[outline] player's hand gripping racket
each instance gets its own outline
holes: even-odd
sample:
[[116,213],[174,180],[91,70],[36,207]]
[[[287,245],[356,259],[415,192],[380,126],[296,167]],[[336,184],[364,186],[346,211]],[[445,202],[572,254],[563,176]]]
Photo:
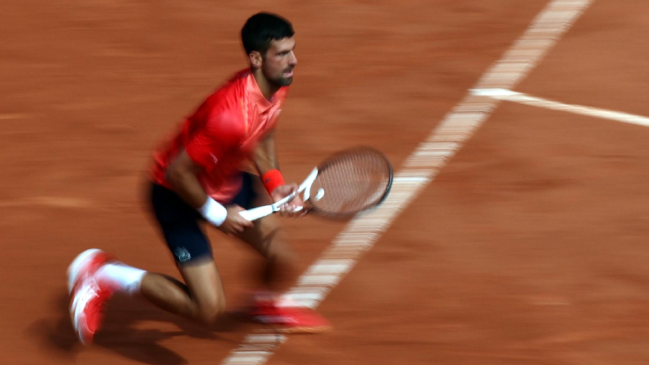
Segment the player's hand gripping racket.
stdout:
[[317,166],[299,186],[298,191],[273,204],[260,207],[241,212],[241,216],[250,221],[264,217],[279,211],[281,206],[292,200],[298,194],[302,194],[305,205],[310,211],[324,217],[331,218],[347,218],[378,205],[384,201],[390,190],[393,178],[393,170],[387,158],[380,152],[370,148],[362,147],[342,151],[333,155]]

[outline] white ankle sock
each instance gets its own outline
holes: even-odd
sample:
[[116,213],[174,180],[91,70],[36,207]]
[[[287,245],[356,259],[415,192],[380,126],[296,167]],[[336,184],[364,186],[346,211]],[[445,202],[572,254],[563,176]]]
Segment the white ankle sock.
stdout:
[[131,295],[139,292],[141,283],[146,271],[129,266],[122,263],[109,263],[99,269],[96,274],[99,279],[106,280],[117,285],[117,290]]

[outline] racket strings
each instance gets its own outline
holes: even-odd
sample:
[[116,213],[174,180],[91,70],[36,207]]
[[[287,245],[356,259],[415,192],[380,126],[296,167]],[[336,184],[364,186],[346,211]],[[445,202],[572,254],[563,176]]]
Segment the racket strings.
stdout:
[[380,154],[371,150],[362,150],[339,155],[322,169],[312,187],[312,195],[320,198],[312,199],[312,204],[319,210],[333,214],[343,215],[356,213],[379,203],[385,195],[389,187],[391,178],[391,169],[387,160]]

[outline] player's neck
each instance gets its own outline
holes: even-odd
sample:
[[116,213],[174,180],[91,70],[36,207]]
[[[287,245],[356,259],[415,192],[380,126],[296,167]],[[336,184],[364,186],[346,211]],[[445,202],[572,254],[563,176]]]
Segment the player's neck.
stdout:
[[268,100],[272,99],[273,96],[279,89],[281,87],[269,81],[263,74],[261,69],[257,69],[253,71],[253,75],[255,79],[260,90],[266,99]]

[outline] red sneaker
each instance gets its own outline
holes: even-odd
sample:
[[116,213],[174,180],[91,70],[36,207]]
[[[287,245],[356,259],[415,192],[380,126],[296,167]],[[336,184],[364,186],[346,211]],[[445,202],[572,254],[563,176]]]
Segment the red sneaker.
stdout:
[[111,257],[106,254],[102,251],[97,249],[93,249],[85,251],[76,257],[68,269],[68,287],[71,295],[70,312],[72,323],[79,340],[85,345],[89,345],[92,341],[96,332],[100,327],[103,320],[105,305],[112,295],[114,291],[112,287],[106,284],[100,284],[95,277],[95,272],[104,265],[111,261]]
[[103,321],[106,305],[108,301],[112,296],[113,292],[112,288],[102,287],[93,276],[82,281],[77,285],[71,298],[70,311],[73,326],[80,341],[85,345],[92,343],[95,334],[100,328]]
[[256,321],[273,326],[276,326],[278,331],[285,333],[320,333],[331,329],[331,324],[323,317],[310,308],[306,307],[292,306],[279,306],[273,301],[258,301],[251,312],[251,317]]

